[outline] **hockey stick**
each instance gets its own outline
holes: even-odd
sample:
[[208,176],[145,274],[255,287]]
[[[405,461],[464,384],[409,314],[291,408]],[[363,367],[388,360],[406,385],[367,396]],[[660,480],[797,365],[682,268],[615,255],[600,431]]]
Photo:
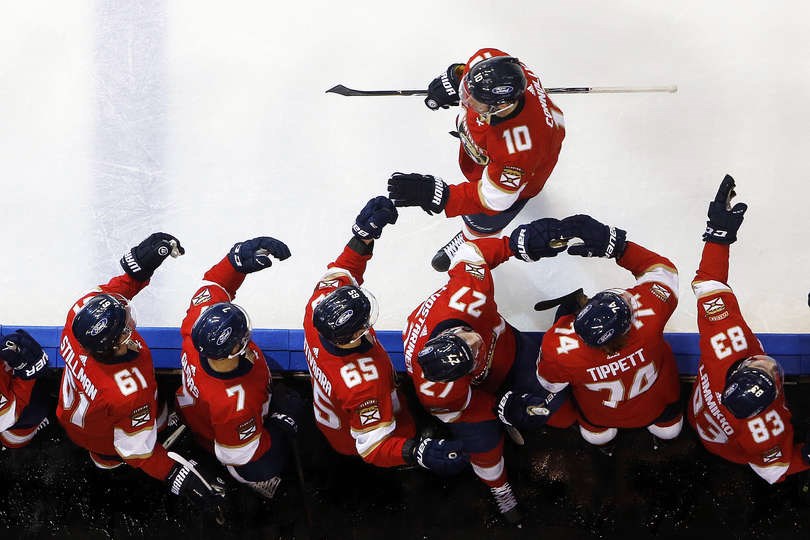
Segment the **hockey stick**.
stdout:
[[294,435],[289,438],[291,446],[291,452],[293,456],[300,488],[302,493],[302,499],[306,517],[307,523],[310,533],[314,533],[314,525],[311,508],[310,498],[306,489],[299,447],[296,435]]
[[[633,87],[626,86],[612,87],[558,87],[545,89],[547,94],[578,94],[601,93],[675,93],[678,89],[677,85],[668,85],[666,86],[655,86]],[[364,96],[427,96],[427,90],[358,90],[349,88],[341,84],[338,84],[327,90],[326,93],[334,93],[339,95],[351,97]]]
[[173,445],[179,438],[184,432],[186,428],[186,424],[180,424],[171,435],[169,435],[162,445],[166,450],[170,449]]

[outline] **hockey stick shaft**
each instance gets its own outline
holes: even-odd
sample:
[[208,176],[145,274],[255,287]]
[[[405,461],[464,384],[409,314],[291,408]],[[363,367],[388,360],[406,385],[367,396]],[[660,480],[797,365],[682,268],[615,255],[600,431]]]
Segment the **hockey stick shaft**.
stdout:
[[[678,89],[676,85],[668,85],[664,86],[648,86],[632,87],[628,86],[606,87],[562,87],[546,88],[547,94],[577,94],[600,93],[675,93]],[[340,95],[351,97],[366,96],[427,96],[427,90],[359,90],[349,88],[343,85],[339,84],[327,90],[326,93],[334,93]]]

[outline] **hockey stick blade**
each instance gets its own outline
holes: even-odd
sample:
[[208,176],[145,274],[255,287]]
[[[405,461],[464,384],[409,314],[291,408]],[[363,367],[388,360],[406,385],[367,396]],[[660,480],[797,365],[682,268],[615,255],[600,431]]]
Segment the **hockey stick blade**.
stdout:
[[544,311],[558,306],[570,300],[574,300],[579,296],[584,294],[582,287],[572,292],[557,298],[537,302],[533,308],[537,311]]
[[[677,85],[668,85],[666,86],[628,87],[563,87],[547,88],[545,93],[552,94],[580,94],[603,93],[675,93],[678,89]],[[340,84],[338,84],[327,90],[326,93],[334,93],[340,95],[352,97],[363,96],[427,96],[427,90],[362,90],[352,89]]]
[[427,95],[427,90],[380,90],[368,91],[352,89],[340,84],[339,84],[327,90],[326,93],[333,93],[345,96],[407,96],[416,95],[420,96]]

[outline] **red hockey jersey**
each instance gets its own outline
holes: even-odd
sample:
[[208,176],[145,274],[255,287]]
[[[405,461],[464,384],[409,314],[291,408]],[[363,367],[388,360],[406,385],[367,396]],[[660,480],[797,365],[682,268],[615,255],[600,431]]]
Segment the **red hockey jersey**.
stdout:
[[30,401],[33,388],[36,380],[23,380],[12,376],[12,369],[2,360],[0,360],[0,432],[5,431],[15,424],[23,411]]
[[306,308],[303,324],[305,336],[304,347],[313,390],[313,410],[318,427],[335,450],[345,455],[360,455],[366,462],[382,467],[403,465],[402,448],[406,440],[415,436],[415,425],[404,398],[396,388],[394,370],[387,353],[377,340],[373,329],[365,336],[363,345],[355,349],[340,349],[322,341],[314,325],[312,316],[315,306],[334,290],[345,285],[361,285],[366,265],[371,255],[362,256],[347,246],[336,260],[328,265],[328,270],[316,286]]
[[743,318],[735,295],[727,284],[729,246],[706,242],[697,274],[692,284],[697,300],[697,314],[701,356],[688,410],[689,422],[699,435],[704,446],[711,452],[729,461],[742,464],[747,463],[757,474],[770,483],[780,481],[787,475],[810,468],[802,459],[800,445],[794,443],[790,412],[785,402],[784,393],[781,387],[776,400],[760,414],[748,419],[737,419],[720,403],[728,370],[735,362],[754,355],[765,354],[760,343]]
[[675,267],[669,260],[629,241],[626,250],[618,263],[636,276],[638,284],[627,290],[634,299],[634,319],[624,347],[617,353],[610,355],[598,348],[588,346],[573,329],[574,315],[563,316],[545,333],[537,372],[541,383],[549,391],[558,392],[570,384],[573,396],[584,420],[596,426],[623,428],[635,428],[649,426],[663,411],[666,406],[678,400],[679,392],[679,380],[676,362],[670,347],[663,338],[663,330],[678,303],[678,276]]
[[65,362],[56,414],[59,421],[72,441],[83,448],[98,454],[119,457],[131,466],[142,469],[148,474],[160,480],[165,479],[174,462],[169,458],[165,449],[157,443],[157,386],[150,352],[144,340],[136,330],[131,337],[142,345],[139,352],[131,351],[117,363],[102,363],[97,361],[78,343],[71,330],[73,319],[87,301],[101,293],[119,294],[130,300],[149,282],[139,282],[124,273],[80,298],[69,311],[60,344],[60,353]]
[[[418,398],[425,408],[444,422],[478,422],[496,419],[493,410],[497,391],[505,380],[513,364],[516,351],[515,335],[499,313],[494,297],[494,288],[491,270],[512,256],[508,237],[473,240],[462,245],[454,256],[449,271],[449,282],[430,296],[409,315],[407,326],[403,333],[406,369],[413,380]],[[435,382],[426,380],[416,358],[438,324],[451,319],[463,322],[482,337],[484,361],[479,363],[473,372],[452,382]]]
[[264,426],[264,419],[268,413],[271,396],[271,378],[264,354],[252,340],[249,344],[250,353],[242,357],[236,369],[229,373],[216,373],[194,347],[191,337],[192,326],[206,309],[216,303],[233,301],[237,290],[244,280],[246,275],[236,271],[226,257],[203,275],[203,284],[194,294],[181,327],[183,339],[181,361],[183,382],[176,395],[178,411],[199,442],[210,451],[225,465],[240,466],[259,458],[272,446],[271,438]]
[[[459,162],[461,170],[469,182],[451,186],[445,212],[448,217],[480,213],[495,214],[507,209],[519,200],[531,198],[541,191],[557,162],[565,132],[563,114],[547,95],[537,76],[523,65],[528,84],[522,109],[514,116],[505,120],[493,117],[490,124],[483,122],[475,111],[462,108],[457,121],[457,127],[461,140]],[[472,56],[464,68],[464,74],[478,61],[495,56],[508,56],[504,52],[494,49],[481,49]]]

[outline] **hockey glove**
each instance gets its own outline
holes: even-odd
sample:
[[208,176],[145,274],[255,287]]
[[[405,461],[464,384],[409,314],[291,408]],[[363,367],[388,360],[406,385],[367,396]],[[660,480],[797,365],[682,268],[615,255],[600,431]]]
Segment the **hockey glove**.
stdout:
[[392,201],[386,197],[378,196],[368,201],[361,211],[358,215],[352,228],[353,235],[361,240],[366,240],[379,239],[386,224],[395,224],[398,218],[398,213]]
[[282,242],[270,237],[257,237],[252,239],[237,243],[233,246],[228,254],[229,261],[234,268],[238,272],[246,274],[258,271],[272,266],[271,255],[280,260],[285,260],[291,256],[289,248]]
[[419,439],[408,439],[403,446],[402,452],[403,458],[408,464],[416,463],[422,467],[442,476],[454,475],[462,471],[468,464],[468,459],[463,453],[463,446],[460,441],[445,439],[436,439],[427,437]]
[[407,174],[396,172],[388,180],[389,197],[397,207],[412,206],[419,206],[430,215],[442,212],[446,206],[449,194],[449,189],[446,183],[440,178],[429,175],[414,173]]
[[543,396],[526,393],[518,394],[510,390],[503,394],[497,405],[495,412],[501,422],[506,425],[518,428],[539,429],[545,425],[551,413],[547,406],[547,401]]
[[447,70],[432,80],[428,86],[427,95],[424,101],[427,107],[432,110],[445,109],[459,104],[459,98],[460,70],[464,64],[454,63],[447,68]]
[[176,258],[186,252],[176,237],[166,233],[158,232],[151,235],[139,244],[128,251],[120,260],[120,264],[126,273],[136,280],[141,282],[149,280],[155,271],[169,255]]
[[172,467],[166,479],[171,493],[175,495],[183,495],[199,506],[206,509],[213,509],[221,505],[225,496],[225,484],[222,478],[208,471],[203,471],[202,467],[194,460],[188,460],[173,452],[168,452],[168,456],[176,462]]
[[272,422],[279,427],[290,436],[294,436],[298,433],[300,420],[304,416],[307,406],[300,394],[294,390],[283,385],[279,384],[273,388],[273,393],[270,407],[271,411],[268,421]]
[[2,339],[2,350],[0,350],[0,356],[13,370],[12,376],[25,380],[35,379],[45,374],[49,359],[37,341],[25,330],[19,329]]
[[626,249],[626,231],[602,223],[587,215],[579,215],[569,216],[561,221],[562,233],[565,238],[580,238],[584,243],[569,246],[567,252],[571,255],[577,255],[585,257],[602,257],[620,259]]
[[707,226],[703,236],[704,241],[721,244],[733,244],[737,239],[737,233],[743,221],[748,205],[744,203],[738,203],[731,207],[730,202],[734,195],[735,180],[729,175],[725,175],[714,199],[709,205]]
[[510,249],[515,256],[527,262],[536,261],[544,257],[553,257],[566,250],[566,243],[562,236],[559,220],[552,218],[542,218],[517,227],[510,235]]

